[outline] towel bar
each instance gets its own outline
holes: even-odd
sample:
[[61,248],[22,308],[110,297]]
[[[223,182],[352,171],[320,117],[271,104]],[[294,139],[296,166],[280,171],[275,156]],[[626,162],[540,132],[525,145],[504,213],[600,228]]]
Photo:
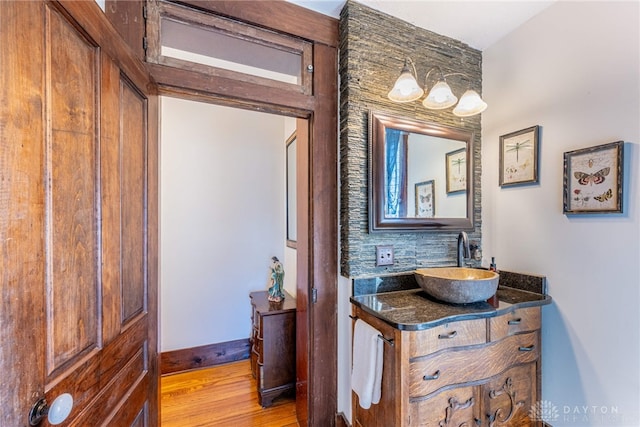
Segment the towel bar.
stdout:
[[[382,340],[388,344],[393,347],[394,345],[394,339],[388,339],[386,338],[382,335],[378,335],[378,338]],[[350,318],[354,320],[356,320],[359,318],[356,316],[349,315]]]
[[394,340],[392,339],[388,339],[386,338],[382,335],[378,335],[378,338],[382,340],[388,344],[393,347],[394,345]]

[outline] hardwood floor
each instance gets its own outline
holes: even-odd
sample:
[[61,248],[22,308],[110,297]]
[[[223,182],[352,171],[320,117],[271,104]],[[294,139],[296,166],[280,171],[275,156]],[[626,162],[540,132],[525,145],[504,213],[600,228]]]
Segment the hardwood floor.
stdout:
[[296,416],[294,398],[283,398],[275,400],[272,407],[262,408],[258,402],[255,379],[252,377],[249,359],[213,367],[164,376],[161,379],[161,427],[203,427],[207,426],[258,427],[298,427]]

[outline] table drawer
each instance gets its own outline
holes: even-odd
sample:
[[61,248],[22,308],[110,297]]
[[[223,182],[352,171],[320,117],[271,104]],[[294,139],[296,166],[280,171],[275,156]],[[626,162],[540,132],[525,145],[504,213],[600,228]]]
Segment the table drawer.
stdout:
[[257,338],[254,342],[253,344],[252,351],[256,353],[258,357],[258,362],[261,364],[265,363],[264,362],[264,351],[263,340],[259,338]]
[[481,344],[486,343],[487,339],[486,323],[486,319],[474,319],[447,323],[427,330],[411,332],[410,341],[410,358],[415,358],[431,354],[439,350],[448,348]]
[[440,352],[436,355],[422,358],[411,363],[409,367],[409,393],[411,398],[425,396],[447,386],[481,380],[501,373],[504,367],[533,362],[539,358],[539,339],[538,332],[532,332],[512,336],[500,341],[472,348],[454,348]]
[[540,307],[531,307],[527,308],[517,309],[511,312],[489,319],[488,325],[489,331],[489,341],[497,341],[509,336],[519,333],[539,330],[541,326],[541,311]]

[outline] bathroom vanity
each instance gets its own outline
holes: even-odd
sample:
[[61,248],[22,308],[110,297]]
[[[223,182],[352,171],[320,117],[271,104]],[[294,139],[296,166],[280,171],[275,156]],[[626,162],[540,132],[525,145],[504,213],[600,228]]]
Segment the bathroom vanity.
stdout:
[[500,304],[496,307],[485,302],[463,305],[453,305],[440,302],[430,297],[420,289],[358,295],[351,298],[354,319],[360,318],[377,329],[385,337],[381,401],[365,410],[360,407],[357,395],[353,393],[353,425],[365,427],[378,426],[468,426],[512,426],[517,427],[537,425],[530,412],[540,398],[541,348],[541,306],[550,303],[551,299],[545,293],[500,286],[497,294]]

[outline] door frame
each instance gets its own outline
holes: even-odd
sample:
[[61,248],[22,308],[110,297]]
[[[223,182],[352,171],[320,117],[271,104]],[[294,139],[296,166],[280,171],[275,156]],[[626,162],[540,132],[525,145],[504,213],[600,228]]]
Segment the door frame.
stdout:
[[298,236],[298,267],[299,283],[308,280],[307,292],[298,293],[298,324],[303,321],[308,333],[307,342],[297,342],[298,351],[306,349],[308,363],[298,363],[298,378],[306,380],[306,384],[298,384],[297,398],[305,401],[298,403],[298,411],[308,410],[307,425],[323,427],[335,425],[337,409],[337,318],[338,236],[338,129],[337,113],[338,105],[338,70],[337,66],[338,20],[280,0],[246,1],[186,0],[179,3],[196,9],[307,40],[313,43],[313,90],[311,95],[300,94],[225,77],[221,77],[147,62],[147,67],[158,85],[159,95],[163,95],[307,119],[309,128],[308,163],[307,177],[308,195],[297,212],[303,216],[302,225],[307,232]]

